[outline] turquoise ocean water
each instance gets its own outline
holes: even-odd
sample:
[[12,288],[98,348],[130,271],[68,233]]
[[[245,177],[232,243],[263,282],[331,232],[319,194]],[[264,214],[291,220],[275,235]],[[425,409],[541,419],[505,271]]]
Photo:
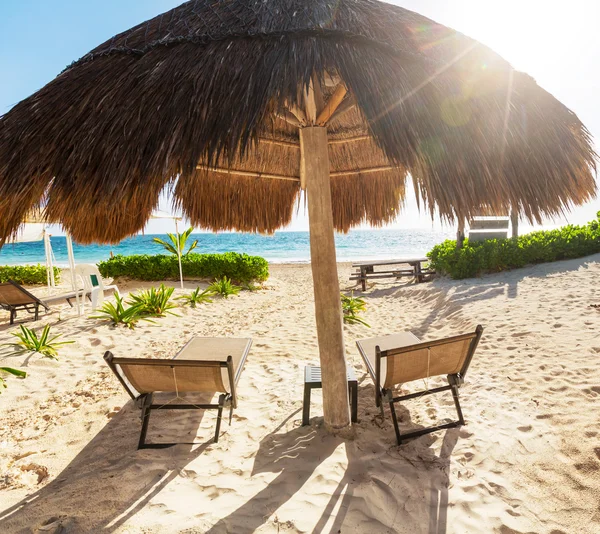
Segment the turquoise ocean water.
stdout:
[[[453,231],[415,230],[389,230],[358,230],[336,235],[337,260],[340,262],[373,259],[385,259],[424,255],[436,244],[453,237]],[[271,236],[235,233],[201,233],[193,235],[193,239],[198,239],[199,243],[195,252],[204,253],[213,253],[233,251],[262,256],[273,263],[296,262],[306,262],[310,261],[309,236],[308,232],[278,232]],[[153,237],[160,237],[166,240],[166,235],[140,235],[127,239],[117,245],[82,245],[74,244],[74,252],[77,263],[94,263],[110,258],[110,253],[127,255],[136,254],[161,254],[163,249],[152,241]],[[32,243],[7,244],[0,251],[0,265],[45,263],[43,241]],[[68,262],[66,239],[62,236],[52,236],[51,241],[57,266],[66,266]]]

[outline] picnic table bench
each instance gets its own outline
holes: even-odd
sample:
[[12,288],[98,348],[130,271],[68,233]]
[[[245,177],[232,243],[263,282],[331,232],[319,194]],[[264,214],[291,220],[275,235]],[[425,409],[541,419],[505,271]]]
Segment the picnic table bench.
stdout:
[[[351,275],[350,280],[359,280],[362,286],[362,290],[366,291],[366,282],[368,279],[399,278],[405,276],[413,277],[418,284],[429,279],[434,273],[432,270],[424,268],[422,265],[430,260],[425,257],[413,258],[392,260],[374,261],[369,261],[354,263],[352,267],[358,269]],[[375,267],[381,267],[388,270],[375,270]]]

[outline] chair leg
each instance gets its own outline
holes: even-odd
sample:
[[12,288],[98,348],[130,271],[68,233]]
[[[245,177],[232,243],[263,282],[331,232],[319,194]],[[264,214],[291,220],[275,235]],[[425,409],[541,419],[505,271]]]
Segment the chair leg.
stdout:
[[142,426],[140,436],[138,444],[138,450],[145,448],[145,441],[147,433],[151,411],[150,407],[152,403],[152,394],[147,394],[142,397],[141,402],[141,406],[142,414],[141,412]]
[[459,418],[458,422],[461,426],[465,424],[465,423],[461,407],[459,401],[459,390],[457,385],[455,384],[451,384],[451,389],[457,413]]
[[36,303],[35,308],[35,310],[34,321],[38,321],[39,317],[39,304]]
[[350,393],[351,401],[350,399],[351,405],[351,423],[358,423],[358,382],[353,382],[349,384]]
[[304,388],[303,408],[302,417],[302,426],[306,426],[309,425],[310,413],[311,389],[305,381]]
[[390,397],[389,404],[395,431],[396,436],[398,445],[400,445],[402,442],[401,436],[398,424],[397,415],[395,410],[394,403],[391,399],[391,394]]
[[15,321],[16,317],[16,311],[14,308],[10,310],[10,325],[13,325]]
[[219,398],[219,406],[218,411],[216,428],[214,440],[214,443],[217,443],[220,431],[222,416],[223,408],[225,400],[225,396],[223,393]]

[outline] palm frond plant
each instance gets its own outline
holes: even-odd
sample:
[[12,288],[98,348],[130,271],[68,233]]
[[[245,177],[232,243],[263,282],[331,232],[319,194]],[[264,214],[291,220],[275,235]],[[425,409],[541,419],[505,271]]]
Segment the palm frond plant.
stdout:
[[19,340],[15,342],[6,345],[18,348],[18,352],[29,352],[38,353],[46,357],[53,359],[58,359],[58,348],[64,345],[76,343],[73,341],[56,341],[63,336],[57,335],[50,338],[50,325],[46,325],[39,337],[35,331],[20,324],[20,330],[11,334]]
[[164,317],[168,314],[177,315],[169,310],[176,309],[176,305],[170,302],[174,289],[173,287],[167,287],[161,284],[159,288],[151,288],[147,290],[142,290],[135,294],[131,294],[129,304],[138,308],[145,316],[154,317]]
[[203,290],[199,287],[190,293],[177,298],[177,300],[181,300],[192,308],[196,308],[198,304],[207,303],[213,302],[211,298],[215,293],[211,288]]
[[98,315],[91,316],[92,319],[99,319],[109,321],[115,326],[124,325],[130,329],[134,329],[137,323],[141,320],[148,320],[145,313],[140,307],[135,305],[126,307],[124,305],[124,299],[118,295],[115,294],[115,303],[108,301],[104,303],[102,307],[98,309]]
[[367,306],[365,300],[360,297],[354,297],[353,293],[349,296],[341,294],[342,307],[343,313],[343,319],[345,324],[361,324],[370,328],[370,325],[363,320],[359,315],[361,313],[365,311]]
[[187,241],[191,234],[194,228],[191,227],[182,233],[175,234],[167,233],[169,240],[169,242],[159,238],[153,238],[153,242],[161,245],[170,253],[176,255],[181,251],[181,256],[183,257],[187,255],[198,246],[198,240],[194,240],[187,251],[183,252],[186,246]]
[[3,388],[7,388],[6,382],[1,373],[6,373],[18,377],[22,379],[26,378],[27,372],[16,369],[8,367],[0,367],[0,393]]
[[227,298],[232,295],[238,295],[242,288],[233,284],[232,281],[225,276],[225,277],[216,280],[209,286],[209,290],[213,291],[216,294],[220,294],[223,298]]

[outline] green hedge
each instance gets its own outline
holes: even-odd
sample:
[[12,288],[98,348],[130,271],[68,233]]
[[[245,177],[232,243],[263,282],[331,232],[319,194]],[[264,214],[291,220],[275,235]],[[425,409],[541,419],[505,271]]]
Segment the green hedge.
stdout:
[[434,247],[428,254],[433,268],[439,273],[448,275],[454,279],[462,279],[477,276],[484,273],[498,272],[540,263],[581,257],[600,252],[600,211],[597,219],[583,226],[570,225],[554,230],[533,232],[513,239],[492,240],[470,244],[467,238],[462,249],[456,249],[456,241],[448,240]]
[[[184,277],[215,279],[225,276],[239,283],[260,282],[267,280],[269,274],[268,263],[263,257],[253,256],[231,252],[221,254],[188,254],[182,258],[182,265]],[[134,255],[128,256],[118,255],[113,258],[99,263],[98,267],[102,276],[111,278],[126,277],[132,279],[148,281],[159,281],[179,278],[178,258],[174,255]]]
[[[47,275],[46,266],[38,264],[37,266],[0,266],[0,283],[4,283],[12,280],[21,285],[47,285]],[[60,276],[61,272],[59,268],[54,267],[55,282],[60,283]]]

